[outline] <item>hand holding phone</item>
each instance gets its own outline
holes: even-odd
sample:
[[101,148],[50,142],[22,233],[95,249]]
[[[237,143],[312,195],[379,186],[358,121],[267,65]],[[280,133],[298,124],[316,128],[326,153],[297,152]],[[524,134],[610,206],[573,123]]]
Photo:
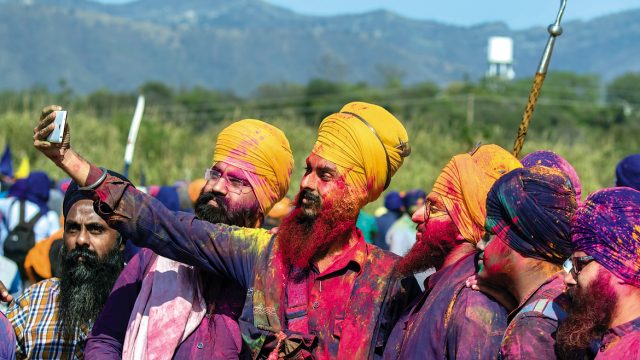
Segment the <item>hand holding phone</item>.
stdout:
[[54,122],[55,126],[53,130],[47,138],[47,141],[54,143],[61,143],[63,139],[65,126],[66,123],[67,111],[62,110],[60,111],[55,111],[56,116]]

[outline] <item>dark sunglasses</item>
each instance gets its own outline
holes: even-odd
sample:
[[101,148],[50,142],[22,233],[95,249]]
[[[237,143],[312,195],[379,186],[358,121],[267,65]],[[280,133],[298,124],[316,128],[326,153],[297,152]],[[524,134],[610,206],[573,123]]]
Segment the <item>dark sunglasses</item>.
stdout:
[[588,256],[576,257],[572,256],[564,262],[563,267],[564,271],[568,273],[573,272],[576,276],[579,275],[582,270],[591,262],[595,260],[593,256]]

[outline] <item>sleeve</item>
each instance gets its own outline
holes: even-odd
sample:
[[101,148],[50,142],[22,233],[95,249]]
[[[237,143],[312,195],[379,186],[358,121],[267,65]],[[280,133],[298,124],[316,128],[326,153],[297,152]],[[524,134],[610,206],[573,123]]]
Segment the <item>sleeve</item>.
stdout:
[[110,225],[138,246],[148,248],[161,256],[193,266],[231,280],[246,288],[253,284],[255,262],[270,242],[272,237],[265,229],[249,229],[211,223],[196,219],[193,214],[170,211],[156,199],[137,190],[127,182],[109,175],[104,183],[96,189],[96,210]]
[[552,335],[557,331],[558,322],[548,318],[536,316],[525,316],[515,318],[510,325],[508,334],[505,334],[501,347],[501,355],[502,359],[556,359],[555,348],[555,340]]
[[97,318],[85,345],[84,353],[87,359],[121,359],[125,337],[130,317],[142,285],[142,281],[147,267],[152,258],[153,254],[150,250],[144,249],[134,256],[120,274],[101,312]]
[[406,321],[406,316],[410,310],[412,305],[421,294],[420,288],[414,276],[409,276],[400,280],[396,280],[396,284],[388,306],[386,307],[385,312],[376,341],[375,353],[377,357],[382,356],[386,345],[395,326],[402,316]]
[[7,360],[15,360],[15,350],[16,344],[15,333],[11,324],[5,316],[4,314],[0,313],[0,359]]
[[496,359],[500,351],[500,346],[507,323],[507,316],[506,311],[500,304],[483,294],[466,288],[461,290],[458,300],[454,306],[449,328],[446,335],[448,357],[463,359]]
[[11,302],[7,311],[7,317],[14,329],[16,340],[16,354],[18,358],[26,358],[25,333],[25,327],[28,321],[29,313],[28,315],[32,291],[32,287],[28,287],[23,294],[12,302]]

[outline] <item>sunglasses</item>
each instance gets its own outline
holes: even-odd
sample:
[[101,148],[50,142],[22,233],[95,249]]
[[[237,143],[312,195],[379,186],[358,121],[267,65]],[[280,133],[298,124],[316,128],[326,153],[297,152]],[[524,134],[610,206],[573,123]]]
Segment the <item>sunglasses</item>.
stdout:
[[576,257],[572,256],[563,263],[563,268],[566,273],[570,273],[573,272],[577,277],[583,269],[591,262],[595,260],[593,256],[588,256]]

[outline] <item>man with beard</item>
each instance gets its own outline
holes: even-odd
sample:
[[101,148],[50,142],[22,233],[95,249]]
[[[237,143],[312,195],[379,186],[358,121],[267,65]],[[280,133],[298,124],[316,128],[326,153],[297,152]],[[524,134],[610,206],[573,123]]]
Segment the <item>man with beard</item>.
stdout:
[[[238,320],[245,298],[246,290],[224,278],[196,270],[191,267],[157,255],[145,248],[123,270],[91,332],[85,351],[87,358],[106,359],[136,359],[153,354],[155,359],[187,358],[218,359],[237,358],[242,349]],[[205,172],[206,181],[195,204],[195,212],[198,219],[209,222],[252,228],[259,226],[268,212],[288,191],[293,159],[288,141],[282,131],[260,120],[246,119],[234,123],[222,130],[218,135],[214,151],[212,167]]]
[[625,187],[619,187],[600,190],[591,194],[578,209],[572,219],[571,228],[574,252],[564,267],[569,271],[564,278],[572,299],[572,305],[566,320],[560,324],[557,335],[557,346],[561,357],[569,359],[574,358],[583,358],[585,349],[593,348],[592,344],[601,342],[599,347],[595,346],[596,359],[640,359],[640,191]]
[[[563,281],[562,263],[571,255],[570,222],[576,207],[575,191],[569,177],[558,170],[541,166],[534,166],[529,168],[517,169],[503,176],[497,181],[488,194],[486,228],[491,237],[478,243],[478,247],[482,252],[478,261],[479,267],[478,274],[470,280],[468,286],[494,296],[510,311],[509,324],[505,332],[500,349],[500,359],[556,359],[554,336],[558,327],[558,321],[564,318],[569,307],[569,301],[565,294],[566,288]],[[517,306],[512,306],[512,298]]]
[[454,156],[439,175],[423,206],[413,214],[413,221],[417,223],[417,241],[406,256],[398,263],[397,270],[400,274],[409,275],[434,267],[437,271],[425,280],[425,291],[421,298],[395,326],[384,353],[385,359],[486,359],[496,357],[506,324],[506,311],[499,303],[485,295],[465,287],[465,280],[476,271],[477,253],[475,247],[485,234],[486,197],[490,188],[498,178],[515,168],[521,167],[520,162],[505,150],[495,145],[482,145],[471,152]]
[[68,130],[63,144],[52,144],[45,140],[52,129],[53,111],[60,107],[46,107],[34,132],[34,146],[75,179],[96,189],[96,205],[109,223],[136,240],[136,244],[150,248],[160,255],[195,266],[237,283],[248,290],[242,314],[239,320],[244,342],[253,358],[304,357],[365,359],[381,353],[390,328],[411,294],[405,289],[415,289],[415,280],[403,281],[392,272],[397,257],[366,243],[355,225],[359,209],[379,196],[409,153],[408,138],[405,128],[391,113],[376,105],[357,102],[345,105],[340,112],[329,116],[323,120],[300,187],[295,209],[282,223],[277,236],[271,236],[265,229],[246,229],[201,221],[190,215],[171,213],[155,200],[131,188],[128,183],[107,176],[71,150]]
[[[64,197],[63,212],[65,218],[63,239],[64,245],[61,252],[62,262],[61,277],[44,280],[29,287],[23,294],[10,304],[7,316],[14,328],[17,342],[17,358],[42,359],[82,359],[86,339],[93,323],[104,303],[123,266],[122,252],[125,245],[117,231],[109,226],[93,209],[92,192],[83,190],[73,182]],[[127,180],[117,174],[110,173],[116,179]]]

